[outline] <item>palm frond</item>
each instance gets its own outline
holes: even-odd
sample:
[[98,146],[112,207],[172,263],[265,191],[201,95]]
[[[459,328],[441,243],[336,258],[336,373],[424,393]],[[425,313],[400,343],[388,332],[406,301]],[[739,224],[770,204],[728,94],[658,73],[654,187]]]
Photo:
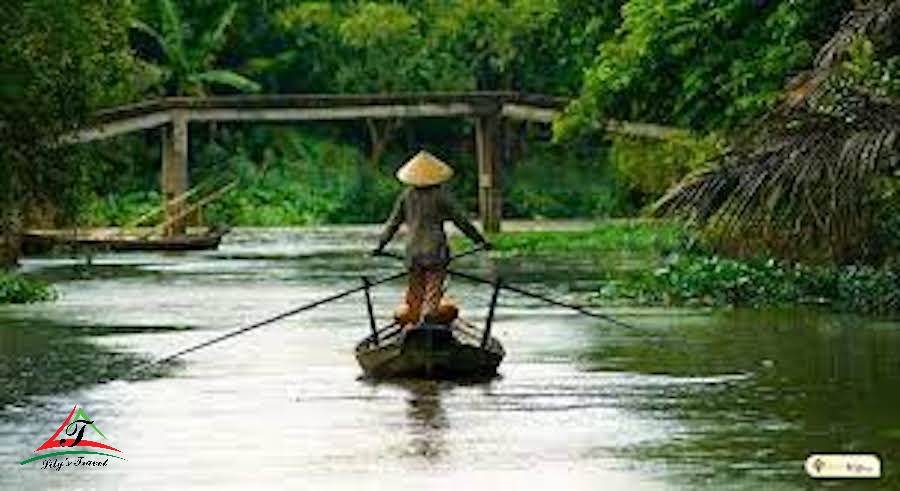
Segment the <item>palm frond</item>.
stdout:
[[227,38],[226,35],[227,31],[233,22],[237,9],[237,3],[232,3],[226,9],[216,22],[214,28],[204,34],[201,44],[202,48],[208,55],[212,55],[222,49]]
[[[812,69],[789,85],[783,105],[763,117],[736,138],[732,150],[710,163],[709,167],[689,175],[657,201],[652,210],[655,214],[683,216],[733,242],[753,242],[765,246],[777,242],[774,252],[801,258],[804,249],[822,250],[830,259],[842,261],[857,260],[868,256],[876,212],[869,198],[878,180],[896,173],[900,164],[900,100],[870,94],[859,88],[834,93],[829,82],[857,36],[882,36],[900,23],[900,0],[876,0],[846,17],[837,31],[819,52]],[[819,104],[828,96],[834,96],[829,104]]]
[[260,84],[235,72],[227,70],[211,70],[196,74],[189,77],[189,81],[196,83],[207,84],[218,84],[228,86],[244,92],[259,92],[261,88]]
[[655,213],[682,215],[727,236],[746,236],[759,229],[778,230],[782,237],[790,236],[797,248],[825,246],[832,255],[847,259],[866,254],[866,231],[871,225],[872,216],[866,202],[874,181],[895,171],[900,161],[900,101],[880,102],[853,97],[853,104],[832,115],[795,111],[756,137],[755,142],[724,156],[711,168],[689,176],[657,202],[654,207]]
[[823,94],[827,81],[839,65],[855,40],[860,36],[871,38],[882,38],[900,27],[900,0],[873,0],[847,14],[836,31],[818,52],[811,69],[801,73],[790,82],[782,109],[794,108],[808,101],[814,101]]
[[169,63],[173,63],[178,55],[174,53],[173,48],[162,34],[151,26],[139,20],[134,19],[131,23],[132,28],[146,35],[155,41],[166,59]]
[[161,17],[161,33],[165,41],[169,58],[170,64],[178,66],[178,71],[185,73],[189,71],[188,61],[185,46],[186,28],[183,22],[181,14],[176,4],[171,0],[159,0],[159,5]]

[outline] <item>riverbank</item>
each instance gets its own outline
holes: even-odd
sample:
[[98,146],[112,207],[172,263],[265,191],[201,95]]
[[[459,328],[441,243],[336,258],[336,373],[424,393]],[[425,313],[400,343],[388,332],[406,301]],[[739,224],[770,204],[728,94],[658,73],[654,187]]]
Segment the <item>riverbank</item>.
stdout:
[[671,222],[644,220],[612,220],[597,223],[592,229],[577,230],[511,231],[493,237],[497,257],[524,257],[607,256],[611,253],[628,256],[628,267],[609,267],[598,270],[591,295],[598,300],[629,305],[782,307],[792,305],[819,305],[836,311],[888,315],[900,314],[900,273],[892,269],[867,266],[826,266],[784,262],[765,257],[743,260],[720,257],[696,245],[685,230]]
[[[685,228],[675,222],[641,219],[612,219],[603,221],[514,220],[504,221],[504,232],[491,237],[494,248],[490,255],[501,265],[517,263],[523,260],[565,264],[587,260],[591,265],[573,288],[593,300],[607,305],[640,306],[784,307],[796,305],[820,306],[834,311],[896,316],[900,311],[900,274],[896,270],[866,266],[816,266],[778,261],[765,257],[743,260],[720,257],[698,246]],[[0,274],[0,303],[24,303],[54,299],[54,290],[48,284],[20,275]],[[318,232],[329,230],[371,232],[372,225],[315,227]],[[455,250],[464,250],[471,244],[451,227],[451,235]]]

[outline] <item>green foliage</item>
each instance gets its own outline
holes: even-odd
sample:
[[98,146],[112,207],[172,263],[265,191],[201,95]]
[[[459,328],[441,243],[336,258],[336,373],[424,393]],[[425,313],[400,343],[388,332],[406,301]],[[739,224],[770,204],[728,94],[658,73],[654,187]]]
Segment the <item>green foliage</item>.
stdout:
[[333,142],[329,139],[290,131],[268,131],[257,134],[256,138],[266,138],[267,147],[277,150],[269,153],[259,165],[241,148],[228,164],[241,176],[242,183],[238,188],[209,206],[205,212],[209,222],[236,225],[276,226],[328,223],[352,223],[381,221],[387,214],[400,187],[391,176],[379,173],[364,163],[364,157],[352,147]]
[[619,174],[623,183],[638,192],[653,199],[658,197],[690,172],[699,168],[724,151],[724,141],[716,135],[698,136],[686,133],[661,141],[650,141],[643,138],[615,135],[611,135],[610,162]]
[[859,37],[854,40],[847,58],[841,65],[839,72],[832,84],[838,86],[838,92],[862,88],[868,92],[880,96],[900,96],[900,53],[878,53],[872,41],[865,37]]
[[0,304],[4,304],[15,303],[13,304],[40,302],[52,300],[56,298],[56,293],[50,285],[44,282],[16,274],[0,272]]
[[348,3],[308,2],[294,5],[278,13],[279,25],[286,35],[294,39],[294,46],[280,55],[280,59],[294,61],[279,66],[289,74],[305,69],[312,77],[306,76],[305,90],[332,92],[358,92],[369,93],[459,89],[467,87],[464,77],[464,67],[445,56],[430,51],[431,46],[418,12],[400,4],[372,2]]
[[651,272],[639,272],[621,281],[609,283],[601,289],[600,295],[607,298],[627,298],[638,303],[665,304],[758,306],[767,305],[784,305],[802,303],[825,304],[839,310],[885,314],[900,312],[900,274],[891,270],[857,266],[839,267],[821,267],[782,263],[769,258],[744,261],[690,254],[676,254],[666,260],[663,266]]
[[156,85],[161,86],[167,95],[206,95],[210,85],[221,85],[245,92],[255,92],[261,89],[259,84],[233,71],[213,68],[216,58],[224,47],[227,39],[226,34],[233,21],[237,8],[237,3],[229,4],[224,11],[211,25],[207,30],[194,35],[186,24],[178,7],[173,0],[158,0],[158,28],[151,27],[148,23],[136,20],[132,22],[132,26],[152,39],[161,53],[160,63],[149,62],[148,72],[154,76]]
[[440,2],[430,2],[424,13],[433,19],[429,36],[430,52],[447,52],[463,66],[467,67],[476,89],[508,89],[512,87],[517,66],[525,62],[529,49],[536,45],[536,35],[559,15],[559,2],[554,0],[515,0],[508,2],[497,0],[453,0]]
[[131,191],[133,192],[116,193],[99,196],[95,195],[87,199],[87,203],[82,208],[82,224],[86,226],[125,226],[142,216],[153,211],[158,211],[162,202],[162,197],[158,191]]
[[734,127],[769,107],[780,95],[787,77],[810,62],[818,46],[852,4],[849,0],[814,0],[807,2],[754,2],[743,0],[726,0],[711,2],[704,0],[630,0],[622,7],[622,21],[615,38],[603,43],[593,66],[587,70],[580,98],[570,106],[567,117],[557,123],[556,130],[561,136],[585,131],[598,118],[609,117],[665,123],[702,130]]
[[560,232],[556,231],[530,231],[502,233],[491,238],[495,250],[504,255],[519,256],[585,254],[595,254],[603,252],[627,250],[631,252],[652,253],[680,248],[685,239],[682,229],[673,223],[642,220],[607,220],[589,230]]
[[710,166],[684,180],[655,205],[655,210],[692,219],[701,224],[705,234],[715,240],[722,252],[749,257],[763,253],[790,260],[882,264],[891,255],[895,255],[898,231],[894,216],[897,209],[896,190],[900,182],[898,134],[900,99],[891,98],[892,75],[889,61],[897,50],[887,45],[877,58],[872,44],[864,38],[855,37],[845,26],[854,26],[858,21],[848,22],[820,54],[815,71],[799,77],[786,104],[765,117]]
[[[607,155],[603,152],[590,151],[578,152],[542,142],[535,142],[529,146],[522,159],[508,169],[504,178],[504,216],[519,218],[555,218],[624,216],[634,212],[630,197],[622,182],[606,165]],[[552,173],[552,180],[546,177]]]
[[885,263],[900,269],[900,170],[891,177],[887,177],[877,182],[873,199],[881,205],[875,215],[876,225],[872,242],[879,249],[874,252],[877,257],[885,258]]
[[[251,128],[233,133],[222,127],[216,142],[199,146],[193,155],[192,179],[196,184],[208,181],[226,182],[228,173],[242,177],[238,188],[208,207],[207,219],[234,225],[296,225],[312,223],[370,223],[383,221],[399,187],[390,170],[371,166],[354,146],[337,142],[332,137],[289,128]],[[633,212],[631,198],[605,165],[604,155],[593,152],[569,152],[553,145],[535,142],[522,160],[509,167],[505,177],[505,216],[512,218],[559,218],[624,216]],[[155,189],[155,176],[135,175],[124,180],[140,180],[140,185],[132,186],[116,181],[114,193],[102,193],[99,188],[84,209],[83,225],[124,225],[159,206],[161,198]],[[475,209],[475,164],[471,156],[455,152],[434,150],[454,164],[458,174],[451,183],[458,198],[470,209]],[[408,155],[391,155],[391,162],[402,162]],[[548,167],[553,167],[554,179],[547,180]],[[115,168],[127,171],[128,165],[118,163]]]
[[[0,235],[15,235],[33,215],[40,215],[52,221],[58,215],[73,216],[90,170],[82,147],[63,147],[58,143],[64,134],[82,127],[95,108],[126,100],[132,96],[128,79],[134,67],[127,46],[126,28],[129,11],[127,3],[86,0],[14,0],[5,2],[0,9],[0,101],[0,160],[3,170],[0,174]],[[0,250],[0,260],[7,261],[15,257],[17,251]],[[0,237],[0,249],[8,248],[17,241]]]
[[[492,236],[493,254],[502,257],[546,257],[558,260],[570,258],[600,258],[597,281],[603,284],[596,291],[600,299],[630,304],[649,305],[733,306],[785,306],[795,304],[823,305],[835,310],[879,314],[895,314],[900,312],[900,272],[896,268],[861,266],[821,266],[782,262],[767,258],[738,260],[720,257],[697,245],[687,230],[675,222],[643,220],[610,220],[599,222],[591,230],[507,232]],[[624,252],[629,259],[624,265],[613,255]],[[454,247],[463,250],[462,238],[454,238]]]
[[282,73],[278,78],[288,85],[287,74],[303,73],[303,80],[293,83],[309,91],[343,91],[358,92],[495,89],[519,88],[530,91],[568,92],[575,89],[585,65],[592,57],[597,42],[607,36],[616,17],[616,2],[605,2],[601,6],[582,0],[450,0],[420,2],[306,2],[293,4],[277,12],[277,24],[294,44],[280,54],[253,61],[255,66],[275,68]]
[[581,87],[585,71],[594,62],[598,45],[612,37],[621,20],[619,12],[624,0],[556,0],[551,18],[542,18],[543,22],[529,26],[525,34],[517,36],[516,43],[518,55],[512,63],[511,88],[535,93],[560,95],[570,97],[578,93]]
[[[2,185],[3,199],[22,196],[43,203],[42,191],[53,198],[87,196],[91,223],[123,223],[158,203],[157,195],[141,191],[156,186],[157,141],[143,141],[121,153],[113,143],[104,143],[108,165],[85,166],[78,150],[31,145],[78,126],[97,104],[123,100],[134,92],[126,81],[138,80],[124,28],[133,24],[131,44],[146,61],[144,74],[155,73],[167,94],[206,94],[212,87],[277,92],[377,92],[506,89],[569,95],[581,85],[581,95],[557,129],[570,134],[592,127],[596,119],[610,117],[677,125],[699,130],[659,143],[612,135],[601,141],[578,140],[565,148],[533,143],[507,166],[504,214],[516,217],[616,216],[633,212],[723,148],[718,136],[738,126],[776,101],[787,78],[808,65],[817,49],[852,5],[852,1],[636,0],[525,0],[325,1],[135,0],[136,22],[129,3],[15,0],[0,23],[5,44],[1,48],[0,96],[15,110],[3,109],[3,120],[24,121],[26,129],[0,124],[0,132],[24,132],[3,138],[27,144],[0,147],[2,152],[21,162],[16,180]],[[377,165],[384,154],[399,162],[413,147],[435,143],[461,172],[455,183],[463,200],[472,200],[475,192],[469,123],[418,120],[414,128],[392,121],[371,121],[368,127],[332,124],[328,138],[304,136],[302,146],[283,133],[250,130],[235,144],[222,144],[222,134],[194,126],[192,142],[192,182],[220,173],[222,162],[243,174],[243,186],[211,209],[214,220],[272,224],[380,220],[395,188],[389,172]],[[843,65],[847,85],[862,85],[877,95],[897,95],[897,57],[860,38]],[[871,191],[884,197],[878,221],[884,250],[896,247],[896,175]],[[88,182],[102,171],[113,175],[87,193],[71,181]],[[367,139],[372,143],[367,166],[354,149]],[[29,174],[30,162],[59,162]],[[332,146],[332,153],[310,151]]]

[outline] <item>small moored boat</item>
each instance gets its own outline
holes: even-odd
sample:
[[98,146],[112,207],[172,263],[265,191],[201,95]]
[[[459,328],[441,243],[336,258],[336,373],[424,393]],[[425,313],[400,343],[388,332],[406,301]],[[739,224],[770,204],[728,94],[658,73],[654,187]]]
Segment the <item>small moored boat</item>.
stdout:
[[92,229],[78,233],[67,230],[29,230],[22,236],[22,249],[27,254],[43,254],[59,247],[71,247],[88,248],[101,251],[123,252],[130,251],[177,251],[210,250],[218,248],[223,237],[229,230],[225,227],[193,229],[184,234],[167,237],[139,230],[137,232],[127,233],[118,229]]

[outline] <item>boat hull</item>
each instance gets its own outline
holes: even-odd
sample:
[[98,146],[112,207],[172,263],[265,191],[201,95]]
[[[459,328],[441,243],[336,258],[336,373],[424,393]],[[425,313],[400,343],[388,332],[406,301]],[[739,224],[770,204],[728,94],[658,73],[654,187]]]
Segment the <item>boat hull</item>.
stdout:
[[217,249],[228,229],[218,228],[201,231],[194,233],[169,237],[136,235],[132,236],[114,233],[93,234],[89,232],[81,235],[74,235],[65,231],[30,231],[23,235],[23,251],[27,254],[41,254],[50,252],[57,248],[68,248],[72,247],[87,248],[104,251],[122,252],[135,251],[176,251],[209,250]]
[[376,344],[369,337],[357,346],[356,357],[366,375],[373,378],[472,379],[488,379],[496,376],[498,367],[502,361],[505,353],[498,340],[490,338],[485,347],[481,347],[475,336],[463,334],[457,325],[427,324],[411,330],[403,331],[389,340]]

